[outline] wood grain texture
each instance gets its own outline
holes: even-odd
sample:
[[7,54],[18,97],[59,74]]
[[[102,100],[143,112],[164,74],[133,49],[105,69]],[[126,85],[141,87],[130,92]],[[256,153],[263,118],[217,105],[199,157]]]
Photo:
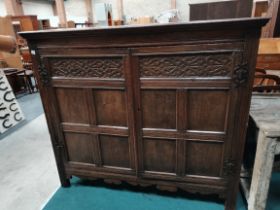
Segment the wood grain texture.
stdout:
[[253,4],[253,0],[232,0],[230,1],[220,1],[205,3],[196,3],[190,4],[190,20],[210,20],[217,19],[236,18],[247,17],[251,17]]
[[[86,178],[102,178],[111,183],[126,181],[134,185],[151,186],[156,185],[158,189],[174,191],[179,188],[193,193],[210,194],[218,194],[226,199],[226,210],[234,210],[239,179],[239,173],[249,109],[249,101],[255,66],[258,39],[261,27],[267,19],[240,19],[220,21],[134,27],[136,26],[103,29],[69,30],[58,32],[52,31],[22,34],[29,42],[31,50],[36,50],[33,58],[54,147],[61,180],[64,186],[68,185],[69,177],[74,175]],[[40,74],[40,64],[43,63],[46,74]],[[118,76],[107,74],[111,66]]]

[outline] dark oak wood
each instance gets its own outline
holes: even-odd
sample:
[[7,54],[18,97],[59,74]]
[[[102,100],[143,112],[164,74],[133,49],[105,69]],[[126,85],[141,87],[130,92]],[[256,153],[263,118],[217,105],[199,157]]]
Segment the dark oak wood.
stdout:
[[160,189],[174,192],[179,188],[189,192],[205,194],[218,194],[226,200],[225,209],[234,210],[238,188],[240,167],[243,151],[246,126],[254,75],[258,41],[262,27],[268,20],[259,18],[161,25],[118,27],[80,30],[44,31],[20,34],[28,40],[50,131],[62,186],[68,186],[70,176],[76,176],[87,178],[103,178],[106,182],[118,184],[123,180],[133,185],[148,186],[155,185]]
[[198,20],[206,20],[219,19],[232,18],[251,17],[253,2],[253,0],[234,0],[230,1],[219,1],[207,3],[194,3],[190,4],[190,19],[191,21]]

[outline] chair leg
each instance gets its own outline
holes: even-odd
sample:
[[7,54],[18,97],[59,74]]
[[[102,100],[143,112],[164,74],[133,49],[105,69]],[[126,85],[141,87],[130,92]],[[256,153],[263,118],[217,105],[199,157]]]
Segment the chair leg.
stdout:
[[24,78],[26,90],[28,90],[29,94],[32,94],[32,90],[31,89],[29,79],[29,75],[28,77],[25,73]]
[[36,92],[40,91],[39,90],[37,80],[35,76],[33,74],[33,76],[35,83]]
[[30,91],[30,93],[34,93],[34,85],[33,87],[31,76],[27,76],[27,81],[29,85]]

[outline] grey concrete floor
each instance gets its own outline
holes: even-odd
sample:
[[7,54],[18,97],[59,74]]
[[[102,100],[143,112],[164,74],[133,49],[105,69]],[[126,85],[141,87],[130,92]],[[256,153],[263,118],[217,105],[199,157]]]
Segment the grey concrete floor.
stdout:
[[0,141],[0,210],[40,210],[59,187],[60,185],[53,153],[51,146],[50,139],[44,114],[43,114],[38,117],[24,126],[20,128]]

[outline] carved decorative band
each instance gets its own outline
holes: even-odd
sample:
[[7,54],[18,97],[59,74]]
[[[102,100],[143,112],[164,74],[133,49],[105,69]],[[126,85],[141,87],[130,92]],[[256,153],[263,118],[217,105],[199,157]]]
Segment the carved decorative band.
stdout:
[[43,60],[40,60],[39,66],[38,67],[38,71],[42,85],[45,86],[49,86],[50,84],[51,78],[48,71],[45,66]]
[[242,85],[247,83],[249,74],[249,68],[247,63],[245,63],[237,65],[235,69],[234,70],[233,78],[235,87],[239,87],[242,86]]
[[123,63],[121,58],[53,58],[49,60],[52,72],[52,76],[75,77],[87,77],[108,78],[124,78],[123,71]]
[[169,77],[186,77],[195,76],[202,77],[225,76],[230,76],[232,71],[233,65],[233,55],[230,53],[226,54],[216,54],[208,55],[210,54],[192,55],[174,55],[146,56],[139,58],[140,73],[141,77],[162,77],[160,78]]

